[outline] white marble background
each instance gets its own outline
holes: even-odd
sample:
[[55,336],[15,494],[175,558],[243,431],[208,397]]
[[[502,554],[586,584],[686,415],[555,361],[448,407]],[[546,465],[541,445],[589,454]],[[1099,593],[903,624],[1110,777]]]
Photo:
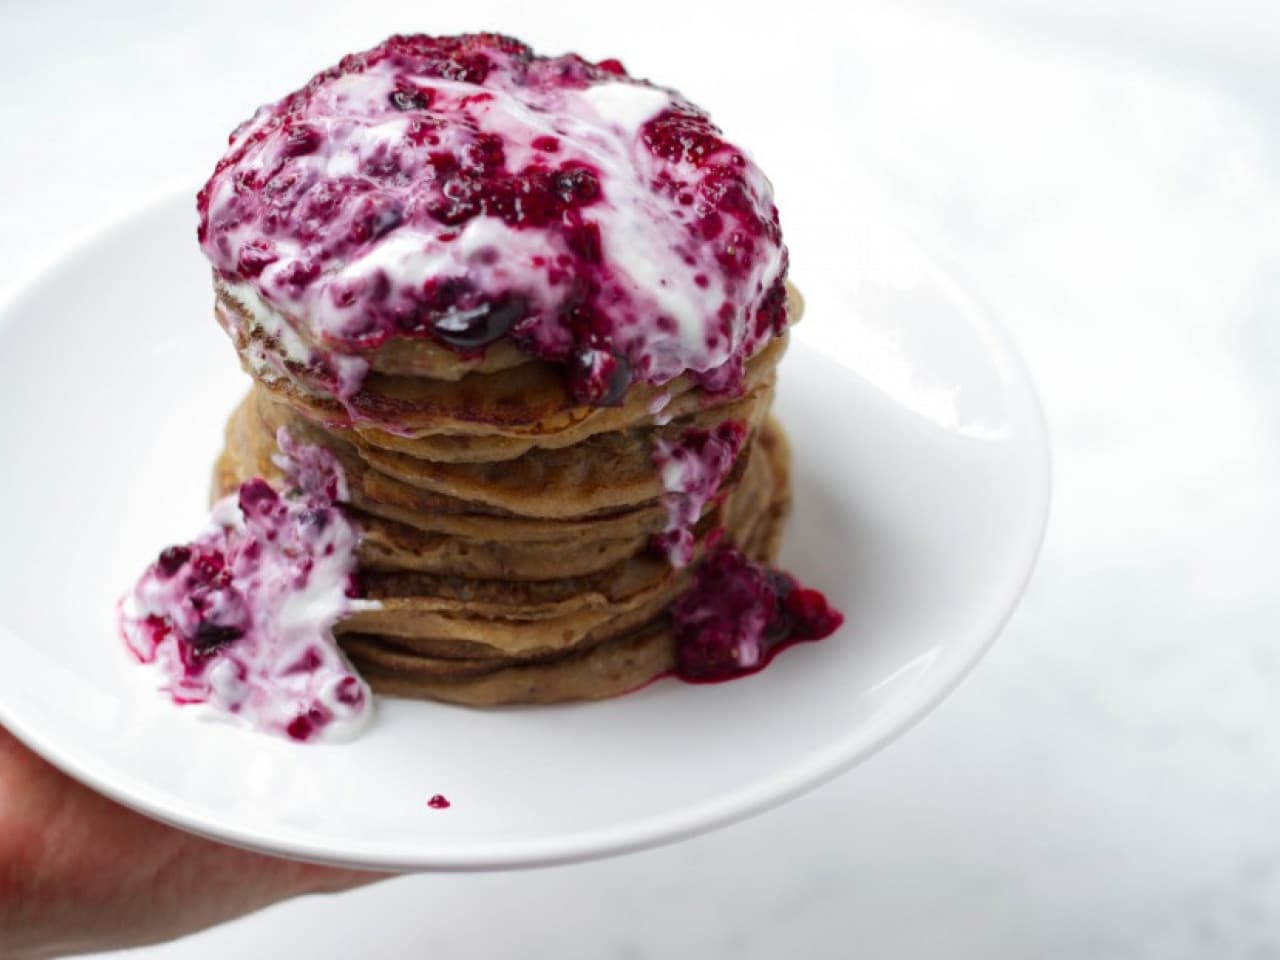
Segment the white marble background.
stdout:
[[[174,184],[197,181],[213,163],[226,131],[260,101],[294,87],[315,69],[392,31],[503,28],[545,49],[620,56],[633,71],[679,85],[755,152],[776,183],[800,282],[816,287],[839,254],[840,220],[864,202],[883,203],[943,248],[1011,327],[1041,387],[1055,442],[1055,505],[1045,552],[1023,605],[985,663],[935,714],[882,754],[808,797],[750,822],[673,847],[599,863],[515,874],[414,876],[334,899],[294,902],[176,944],[120,955],[143,960],[244,957],[655,958],[1280,958],[1280,243],[1280,17],[1274,4],[988,1],[829,9],[822,4],[567,3],[291,3],[147,4],[2,0],[0,17],[0,287],[19,280],[91,227]],[[830,316],[818,335],[842,335]]]

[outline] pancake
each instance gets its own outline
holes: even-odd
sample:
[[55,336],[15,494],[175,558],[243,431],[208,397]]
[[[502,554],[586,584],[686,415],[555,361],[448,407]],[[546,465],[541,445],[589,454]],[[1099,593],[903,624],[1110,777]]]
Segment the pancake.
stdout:
[[[753,432],[765,416],[774,394],[771,381],[731,404],[659,427],[648,426],[597,434],[572,447],[532,449],[514,460],[473,463],[444,463],[352,442],[349,451],[362,461],[361,471],[371,470],[421,491],[519,516],[563,519],[615,511],[656,499],[663,494],[662,482],[653,464],[653,449],[657,442],[673,442],[686,430],[733,420]],[[260,391],[258,413],[271,436],[282,426],[304,443],[324,442],[323,430]]]
[[[336,628],[343,648],[377,690],[383,678],[394,675],[386,689],[407,692],[407,677],[431,677],[418,694],[463,702],[537,702],[573,691],[582,698],[612,695],[623,682],[634,686],[641,672],[666,670],[671,654],[659,655],[659,625],[673,600],[686,588],[692,567],[676,571],[649,547],[652,529],[627,538],[593,537],[589,533],[616,525],[617,518],[557,520],[509,516],[467,516],[468,503],[456,497],[448,510],[419,509],[416,515],[491,524],[492,541],[456,531],[427,533],[418,527],[383,518],[356,507],[356,490],[382,490],[371,478],[381,475],[350,444],[296,419],[275,400],[254,389],[231,418],[215,487],[225,493],[246,477],[274,471],[275,429],[299,430],[298,440],[323,443],[345,462],[354,504],[346,511],[363,533],[359,554],[363,591],[379,607],[352,614]],[[719,529],[763,558],[771,551],[788,499],[784,445],[778,427],[770,422],[745,443],[736,468],[724,485],[724,496],[709,506],[694,532],[699,549],[710,531]],[[510,541],[512,525],[540,523],[542,539]],[[733,410],[763,416],[767,397],[746,397]],[[677,436],[681,425],[649,426],[648,435]],[[525,457],[564,460],[563,451],[533,449]],[[638,511],[666,515],[652,495],[637,505]],[[597,681],[562,679],[575,670]],[[589,449],[605,449],[605,437],[586,442]],[[441,684],[454,684],[446,696],[438,692]]]
[[[439,435],[522,439],[533,444],[569,445],[595,433],[613,430],[645,420],[657,402],[673,403],[693,392],[699,405],[732,400],[733,396],[717,397],[700,390],[692,376],[684,375],[660,387],[635,382],[618,406],[590,406],[577,403],[569,393],[562,368],[539,360],[486,373],[476,369],[452,380],[369,372],[355,393],[342,402],[333,395],[334,385],[322,368],[291,358],[273,335],[241,312],[237,300],[219,299],[214,312],[233,339],[246,370],[276,398],[323,426],[351,426],[357,430],[416,438]],[[759,352],[747,360],[743,388],[750,391],[770,374],[785,351],[785,336],[767,341]],[[688,400],[677,409],[690,413]]]
[[[524,661],[458,663],[419,655],[384,638],[348,633],[340,639],[345,651],[377,693],[431,699],[478,707],[605,699],[634,690],[674,670],[674,639],[667,619],[661,616],[629,633],[567,655]],[[756,562],[772,562],[776,557],[790,500],[788,457],[784,436],[774,423],[762,431],[760,445],[766,450],[772,473],[772,496],[768,508],[757,516],[757,526],[739,547]]]
[[[661,531],[668,515],[660,500],[654,497],[633,506],[586,514],[573,519],[517,516],[513,513],[416,488],[369,467],[349,445],[333,436],[309,435],[336,455],[346,474],[352,504],[361,511],[430,534],[440,534],[484,542],[525,543],[562,542],[571,537],[585,544],[636,538]],[[256,389],[242,403],[228,421],[225,452],[220,460],[215,494],[225,494],[243,479],[256,475],[283,482],[273,458],[277,454],[275,434],[258,414],[259,397]],[[733,482],[737,469],[726,480]],[[578,496],[577,490],[565,496]]]
[[[674,571],[664,558],[645,550],[602,573],[584,577],[563,577],[544,581],[505,583],[489,581],[461,583],[411,574],[373,576],[363,580],[368,596],[379,601],[380,608],[355,614],[341,625],[340,630],[398,637],[404,647],[437,656],[533,656],[592,643],[629,631],[635,625],[663,610],[687,587],[689,568]],[[723,506],[717,527],[734,540],[747,540],[771,498],[773,472],[765,457],[752,456],[752,465]]]

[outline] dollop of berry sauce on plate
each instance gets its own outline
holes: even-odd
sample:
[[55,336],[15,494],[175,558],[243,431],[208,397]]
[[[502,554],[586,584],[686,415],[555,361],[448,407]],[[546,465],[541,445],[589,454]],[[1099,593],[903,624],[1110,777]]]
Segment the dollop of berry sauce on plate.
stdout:
[[673,91],[630,77],[617,59],[592,63],[572,54],[548,59],[507,36],[480,34],[452,37],[396,36],[317,75],[301,89],[261,109],[231,134],[229,149],[198,196],[199,240],[224,288],[254,315],[276,314],[306,341],[340,358],[320,365],[349,372],[331,388],[341,398],[358,390],[366,368],[350,362],[392,338],[425,338],[468,355],[505,336],[533,355],[562,365],[579,403],[618,404],[632,381],[661,384],[688,372],[708,391],[738,390],[745,360],[788,324],[784,286],[788,261],[768,180],[742,150],[728,142],[704,112]]
[[331,630],[336,620],[367,602],[354,598],[357,533],[337,506],[348,494],[341,467],[327,450],[295,443],[283,429],[276,439],[281,452],[276,462],[295,486],[282,494],[261,478],[251,479],[213,507],[211,526],[194,541],[164,549],[120,602],[120,631],[135,659],[153,670],[160,688],[181,704],[205,704],[210,714],[297,740],[340,739],[357,731],[367,719],[372,694],[338,650]]
[[733,546],[720,542],[696,572],[691,587],[677,599],[672,609],[678,677],[690,682],[712,682],[731,679],[763,669],[779,651],[792,644],[826,638],[842,625],[844,615],[831,607],[821,592],[803,587],[790,576],[748,559]]

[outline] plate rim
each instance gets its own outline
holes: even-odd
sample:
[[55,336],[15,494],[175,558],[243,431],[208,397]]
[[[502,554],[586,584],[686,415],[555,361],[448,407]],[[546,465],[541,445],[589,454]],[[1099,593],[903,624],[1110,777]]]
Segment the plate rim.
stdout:
[[[547,839],[508,841],[430,852],[430,845],[393,849],[384,843],[349,844],[340,852],[283,825],[274,831],[248,829],[203,815],[183,798],[161,797],[129,774],[108,779],[22,720],[0,698],[0,723],[17,739],[68,776],[123,805],[159,821],[207,838],[267,854],[338,866],[391,871],[484,871],[532,868],[601,859],[677,842],[751,818],[799,797],[836,778],[910,730],[953,692],[994,644],[1021,603],[1043,548],[1051,511],[1053,480],[1051,442],[1045,411],[1027,363],[1007,327],[958,272],[953,260],[881,208],[875,215],[900,230],[907,243],[918,250],[931,278],[945,288],[949,299],[964,304],[991,344],[1019,403],[1026,405],[1025,458],[1036,482],[1028,513],[1035,519],[1020,535],[1016,579],[994,614],[970,632],[975,639],[953,655],[951,672],[937,677],[916,694],[896,698],[863,724],[801,760],[747,786],[675,811]],[[180,191],[170,184],[145,200],[77,232],[69,243],[0,293],[0,329],[19,303],[70,261],[109,234],[195,193],[184,186]],[[25,642],[0,624],[0,644]],[[800,338],[805,349],[820,349],[813,340]],[[838,351],[825,356],[846,367]]]

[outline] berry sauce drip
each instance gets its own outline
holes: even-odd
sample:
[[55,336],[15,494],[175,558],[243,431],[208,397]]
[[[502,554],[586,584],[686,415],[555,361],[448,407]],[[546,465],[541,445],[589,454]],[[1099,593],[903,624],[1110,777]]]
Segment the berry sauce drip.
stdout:
[[451,807],[451,802],[444,796],[440,794],[435,794],[427,802],[427,806],[433,809],[447,809]]
[[367,719],[372,694],[338,650],[331,627],[342,616],[370,602],[355,599],[355,549],[360,537],[336,505],[348,495],[341,467],[327,450],[294,443],[286,431],[280,430],[276,462],[294,487],[282,495],[263,479],[254,477],[212,508],[212,524],[192,542],[164,550],[120,602],[120,631],[135,659],[155,670],[161,688],[179,704],[205,704],[216,715],[296,740],[340,739],[355,733]]
[[689,589],[672,606],[678,677],[690,682],[711,682],[730,679],[763,669],[776,653],[792,643],[822,639],[837,630],[845,619],[819,591],[802,587],[789,575],[751,561],[733,547],[720,542],[699,568]]
[[391,338],[426,338],[468,355],[505,336],[535,356],[563,365],[577,402],[617,404],[633,380],[660,385],[688,372],[708,391],[738,391],[745,360],[786,327],[786,256],[769,182],[740,149],[726,142],[704,112],[673,91],[630,77],[616,59],[593,64],[573,54],[547,59],[510,37],[481,34],[453,37],[396,36],[317,75],[301,89],[259,111],[232,133],[228,151],[198,196],[199,240],[224,289],[262,323],[293,330],[273,345],[285,360],[328,370],[323,388],[344,400],[358,391],[368,368],[362,357]]
[[693,558],[695,550],[694,528],[707,505],[719,495],[722,485],[732,470],[747,436],[745,425],[734,421],[725,421],[712,430],[693,428],[683,431],[675,441],[657,440],[654,447],[653,460],[658,469],[664,488],[663,501],[669,517],[663,532],[655,536],[654,545],[676,569],[686,566]]

